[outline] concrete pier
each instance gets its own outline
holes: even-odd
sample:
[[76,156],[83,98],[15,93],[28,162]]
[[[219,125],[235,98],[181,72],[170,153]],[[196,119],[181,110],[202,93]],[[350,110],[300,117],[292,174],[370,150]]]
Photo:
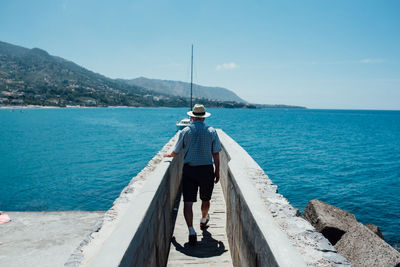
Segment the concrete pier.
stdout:
[[172,237],[167,266],[178,267],[191,265],[200,266],[233,266],[231,256],[229,249],[229,244],[225,228],[226,222],[226,206],[221,186],[219,182],[214,188],[209,212],[210,218],[210,222],[204,230],[200,230],[199,223],[201,216],[201,202],[198,195],[197,201],[193,206],[194,219],[193,224],[197,234],[197,238],[198,242],[196,246],[190,246],[188,243],[188,231],[183,214],[183,199],[181,199],[174,230]]
[[[197,228],[200,244],[195,248],[190,248],[186,245],[188,232],[180,210],[175,223],[177,198],[181,182],[183,159],[182,155],[172,159],[163,158],[163,154],[171,152],[177,138],[176,134],[165,146],[129,184],[114,203],[111,209],[106,212],[101,226],[84,240],[66,262],[66,266],[92,266],[96,267],[137,266],[182,266],[188,263],[199,265],[268,266],[351,266],[345,258],[338,254],[333,246],[305,220],[298,213],[283,196],[277,193],[277,188],[260,167],[242,147],[221,130],[217,130],[223,149],[220,154],[221,166],[221,178],[215,192],[209,228],[203,232]],[[195,207],[198,213],[199,207]]]

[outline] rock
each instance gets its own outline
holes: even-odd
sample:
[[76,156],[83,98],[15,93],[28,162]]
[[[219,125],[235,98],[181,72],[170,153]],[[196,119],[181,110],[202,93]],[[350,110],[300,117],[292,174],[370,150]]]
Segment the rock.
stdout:
[[357,224],[352,226],[342,237],[336,244],[335,247],[339,253],[347,258],[355,267],[360,266],[360,267],[369,266],[400,266],[400,253],[375,234],[375,233],[365,226],[358,222]]
[[330,205],[318,200],[311,200],[307,205],[303,214],[303,218],[310,222],[316,229],[317,231],[321,233],[330,241],[332,245],[335,245],[346,232],[354,225],[358,223],[354,215],[349,212]]
[[355,267],[360,266],[393,266],[400,267],[400,253],[384,241],[381,231],[377,226],[370,224],[365,226],[357,221],[354,215],[348,212],[330,205],[318,200],[311,200],[306,206],[303,218],[307,220],[333,244],[339,254],[347,258]]
[[382,239],[384,240],[384,238],[378,226],[377,226],[373,224],[369,224],[365,225],[365,226],[377,235]]

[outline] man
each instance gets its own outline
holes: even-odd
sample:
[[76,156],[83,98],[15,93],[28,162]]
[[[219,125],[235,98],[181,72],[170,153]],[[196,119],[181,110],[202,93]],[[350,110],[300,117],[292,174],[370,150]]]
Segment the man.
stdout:
[[[201,209],[202,217],[200,223],[200,228],[203,229],[210,220],[208,212],[210,207],[210,201],[212,193],[214,187],[214,183],[218,183],[220,177],[219,172],[219,153],[221,150],[221,144],[215,129],[209,126],[204,123],[205,118],[209,117],[211,114],[205,111],[205,107],[197,103],[192,110],[187,113],[192,119],[193,123],[185,128],[180,132],[178,140],[172,153],[163,155],[167,157],[174,157],[183,151],[184,155],[184,164],[182,176],[184,208],[184,215],[189,231],[189,244],[194,245],[197,241],[197,236],[193,226],[193,209],[192,211],[193,202],[196,202],[198,188],[200,188],[200,198],[202,201]],[[214,162],[215,170],[213,167]]]

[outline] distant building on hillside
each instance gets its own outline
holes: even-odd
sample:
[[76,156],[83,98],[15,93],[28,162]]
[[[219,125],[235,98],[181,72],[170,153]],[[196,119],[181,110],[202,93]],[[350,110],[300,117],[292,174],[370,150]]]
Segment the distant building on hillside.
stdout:
[[97,104],[96,100],[90,99],[82,101],[87,105],[96,105]]
[[12,101],[11,99],[11,104],[23,104],[24,100],[22,99],[13,99]]

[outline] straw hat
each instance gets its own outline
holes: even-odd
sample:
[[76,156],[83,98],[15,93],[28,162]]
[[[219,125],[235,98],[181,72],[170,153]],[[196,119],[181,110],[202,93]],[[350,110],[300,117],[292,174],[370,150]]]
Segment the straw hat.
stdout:
[[193,106],[193,111],[191,111],[187,112],[188,115],[192,117],[202,118],[206,118],[210,116],[211,114],[205,111],[205,107],[203,105],[199,104],[195,104],[194,108]]

